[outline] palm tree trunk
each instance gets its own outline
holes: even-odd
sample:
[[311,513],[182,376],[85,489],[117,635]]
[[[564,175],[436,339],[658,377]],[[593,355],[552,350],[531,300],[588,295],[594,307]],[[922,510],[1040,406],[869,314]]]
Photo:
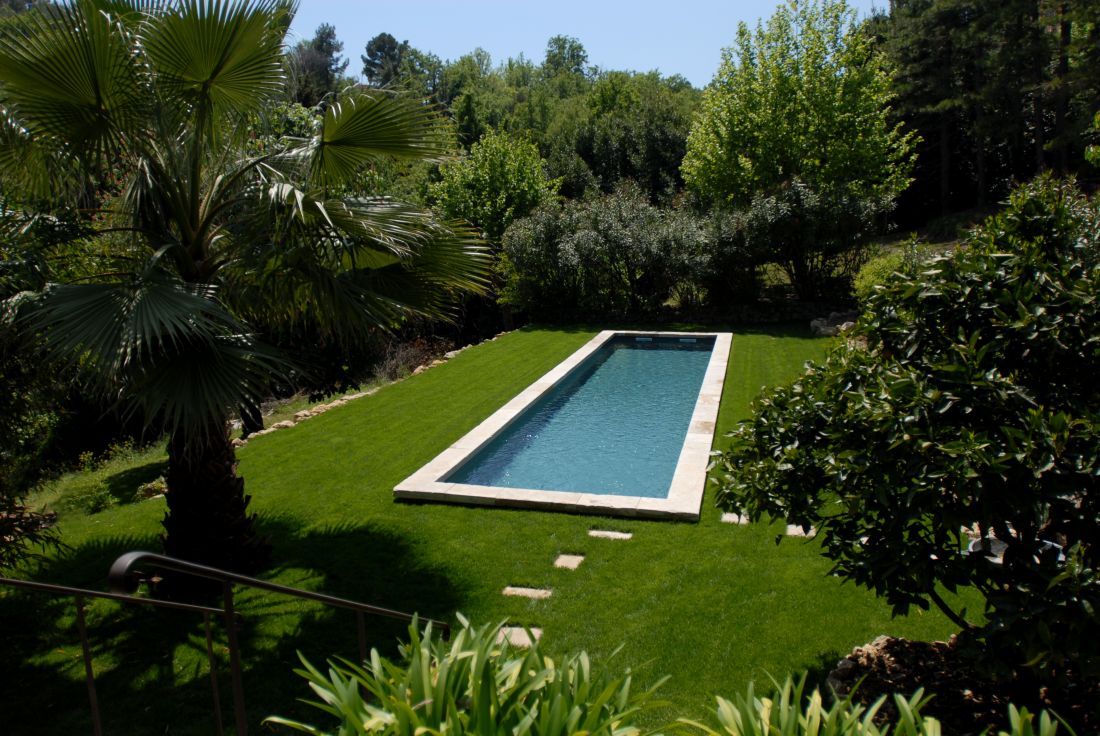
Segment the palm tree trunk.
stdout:
[[[166,497],[168,509],[163,521],[165,532],[163,543],[167,555],[197,563],[249,575],[257,573],[267,562],[270,554],[270,542],[255,531],[255,515],[247,512],[250,497],[244,494],[244,480],[237,476],[235,452],[229,437],[228,422],[220,421],[203,434],[177,432],[171,436],[168,445],[169,462]],[[171,597],[187,596],[196,587],[168,577],[164,588]]]

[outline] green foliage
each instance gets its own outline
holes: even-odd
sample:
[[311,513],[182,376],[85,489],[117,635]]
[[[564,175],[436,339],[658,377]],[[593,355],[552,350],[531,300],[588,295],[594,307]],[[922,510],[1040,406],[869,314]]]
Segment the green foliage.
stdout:
[[559,182],[547,178],[542,160],[536,147],[503,133],[488,133],[472,146],[467,157],[443,165],[440,170],[441,181],[431,187],[431,193],[441,210],[450,218],[463,219],[477,226],[492,243],[499,243],[507,227],[515,220],[525,216],[535,208],[553,199]]
[[[897,716],[886,719],[880,712],[887,699],[885,695],[869,706],[854,703],[850,695],[827,706],[818,688],[808,695],[804,694],[806,679],[805,674],[797,682],[790,676],[767,695],[757,696],[754,684],[750,683],[743,694],[738,694],[732,701],[717,697],[716,718],[720,728],[680,719],[709,736],[886,736],[939,736],[944,728],[937,719],[920,714],[929,700],[919,688],[910,698],[896,693],[892,700]],[[1060,724],[1044,709],[1037,718],[1026,710],[1009,705],[1009,731],[998,731],[998,736],[1056,736]],[[1066,731],[1073,736],[1073,731],[1067,726]]]
[[293,83],[293,98],[299,103],[307,108],[315,106],[324,99],[334,96],[349,62],[341,59],[340,54],[343,49],[343,43],[337,40],[335,29],[331,24],[323,23],[317,29],[312,39],[299,42],[289,54]]
[[838,191],[857,198],[892,199],[907,186],[913,162],[914,137],[890,121],[890,77],[870,38],[856,26],[854,12],[841,0],[791,1],[781,6],[772,17],[753,32],[741,23],[735,47],[723,50],[723,62],[706,92],[692,128],[683,165],[684,181],[705,200],[722,205],[746,204],[757,194],[767,194],[796,176],[818,192]]
[[44,5],[0,26],[0,182],[11,210],[28,219],[80,210],[83,220],[65,244],[104,255],[103,267],[82,276],[48,270],[22,317],[24,329],[40,334],[55,363],[87,370],[90,389],[170,434],[169,553],[236,569],[246,541],[255,542],[226,430],[229,411],[260,401],[276,376],[289,373],[289,361],[259,339],[257,327],[285,331],[306,326],[336,344],[365,340],[412,317],[432,319],[450,316],[460,292],[483,290],[490,262],[473,233],[442,223],[428,210],[349,189],[365,169],[380,161],[437,162],[450,152],[431,109],[384,93],[356,91],[327,106],[305,137],[284,134],[303,120],[291,113],[281,131],[256,130],[287,91],[284,42],[293,6],[274,0],[119,4],[113,16],[96,0],[79,0],[61,5]]
[[1051,167],[1062,175],[1081,169],[1089,123],[1100,102],[1100,6],[1087,0],[1047,3],[1015,0],[993,3],[974,0],[903,0],[891,4],[889,16],[874,17],[869,23],[893,69],[897,117],[922,137],[913,188],[905,194],[907,214],[917,222],[927,219],[929,210],[942,214],[984,204],[1006,195],[1013,181],[1024,181]]
[[[972,233],[968,246],[952,256],[934,259],[916,274],[896,274],[869,298],[851,341],[837,349],[823,365],[810,365],[801,379],[758,400],[753,417],[732,434],[732,449],[720,460],[727,477],[719,496],[724,506],[781,517],[816,531],[836,573],[884,596],[898,614],[934,602],[962,628],[994,675],[1027,672],[1045,682],[1100,674],[1100,559],[1100,392],[1092,370],[1100,356],[1100,269],[1097,264],[1100,211],[1070,184],[1042,178],[1014,192],[1008,208]],[[949,608],[940,593],[973,586],[985,596],[984,618]],[[1002,560],[967,552],[967,529],[1006,544]]]
[[641,694],[634,690],[630,672],[614,679],[594,670],[586,653],[569,655],[559,663],[540,653],[537,643],[523,650],[496,642],[501,626],[474,627],[460,615],[458,629],[449,643],[433,637],[430,626],[421,634],[415,621],[409,628],[409,643],[401,647],[402,662],[393,664],[373,649],[368,664],[330,663],[327,675],[303,658],[304,670],[298,670],[322,702],[312,703],[335,720],[334,727],[320,728],[276,717],[266,720],[310,734],[388,734],[406,736],[425,733],[485,736],[528,733],[534,736],[563,736],[580,733],[611,736],[635,736],[641,732],[632,722],[660,684]]
[[[745,692],[737,695],[733,700],[717,697],[716,716],[720,729],[689,721],[685,721],[709,736],[771,736],[778,733],[787,736],[884,736],[940,736],[940,724],[933,718],[921,716],[921,709],[928,701],[920,689],[909,698],[896,693],[892,701],[899,715],[885,724],[875,722],[886,699],[885,695],[869,707],[853,702],[851,695],[827,706],[818,688],[808,694],[804,693],[807,678],[804,674],[797,682],[789,675],[781,686],[778,682],[773,692],[763,696],[757,696],[754,684],[750,683]],[[1054,731],[1043,731],[1052,736]]]
[[[1100,144],[1092,144],[1087,147],[1085,154],[1086,159],[1093,165],[1100,167]],[[1100,136],[1100,112],[1097,112],[1093,121],[1092,131],[1094,135]]]
[[860,304],[866,304],[878,287],[883,285],[895,273],[900,273],[907,277],[914,277],[923,263],[932,257],[922,250],[917,239],[914,236],[897,248],[872,257],[860,268],[853,280],[853,293]]
[[513,224],[504,237],[506,284],[501,300],[539,319],[565,319],[583,316],[618,317],[651,315],[661,308],[681,281],[692,276],[703,238],[698,222],[686,214],[653,207],[638,187],[626,181],[613,194],[587,200],[542,206],[530,216]]

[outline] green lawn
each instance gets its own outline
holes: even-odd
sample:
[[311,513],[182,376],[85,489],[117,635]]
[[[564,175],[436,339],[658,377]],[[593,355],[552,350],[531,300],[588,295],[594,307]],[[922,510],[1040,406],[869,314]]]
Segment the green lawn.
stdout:
[[[827,671],[844,652],[883,633],[943,639],[953,628],[935,612],[892,620],[888,607],[869,593],[831,577],[815,543],[795,538],[775,544],[779,527],[722,525],[710,490],[698,524],[610,519],[553,513],[394,503],[390,489],[595,334],[592,330],[525,329],[464,352],[450,362],[289,429],[257,439],[239,451],[240,467],[265,530],[273,537],[276,565],[264,575],[276,581],[436,617],[462,612],[476,622],[505,620],[541,626],[549,655],[585,648],[602,665],[634,668],[640,684],[671,675],[661,692],[672,706],[649,717],[655,726],[673,714],[704,718],[715,694],[738,692],[747,680],[801,670]],[[108,733],[211,733],[210,696],[200,629],[193,617],[135,611],[98,603],[89,620],[96,646],[100,693]],[[37,596],[0,596],[2,664],[8,686],[0,692],[0,711],[18,734],[88,731],[79,647],[71,605]],[[246,694],[255,723],[269,713],[313,716],[294,700],[310,693],[291,672],[299,649],[317,661],[331,654],[355,655],[355,632],[351,614],[245,593]],[[61,532],[72,550],[44,567],[38,578],[101,589],[109,562],[123,550],[157,548],[163,499],[153,499],[89,515],[63,514]],[[790,380],[831,345],[790,327],[736,331],[720,417],[720,431],[731,428],[763,385]],[[535,602],[501,596],[500,590],[510,584],[551,587],[552,598]],[[392,653],[401,626],[371,620],[372,644]],[[586,532],[594,527],[634,532],[630,542],[591,539]],[[556,570],[551,562],[561,552],[587,555],[578,571]],[[222,669],[223,705],[229,708],[228,676]],[[139,467],[124,470],[139,478],[157,472]]]

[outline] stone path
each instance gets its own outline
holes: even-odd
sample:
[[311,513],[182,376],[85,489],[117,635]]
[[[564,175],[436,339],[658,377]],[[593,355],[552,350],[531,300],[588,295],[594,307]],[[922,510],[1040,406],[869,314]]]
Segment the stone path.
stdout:
[[[497,637],[498,644],[506,641],[516,647],[526,648],[532,645],[532,635],[537,642],[542,634],[542,628],[530,627],[529,632],[527,628],[513,625],[501,627]],[[511,597],[522,597],[534,600],[544,600],[550,598],[553,592],[551,589],[522,586],[506,586],[502,591],[503,595]],[[577,570],[585,558],[584,554],[559,554],[553,564],[555,568]],[[589,537],[623,541],[631,539],[634,534],[614,531],[590,529],[588,533]]]
[[[789,536],[796,536],[800,537],[813,538],[817,532],[812,526],[808,532],[798,525],[789,524],[785,526],[785,534]],[[746,525],[751,522],[747,515],[728,512],[721,514],[721,521],[724,523]]]
[[[530,647],[534,641],[538,641],[543,633],[540,627],[526,627],[513,625],[501,627],[497,639],[498,643],[506,641],[513,646],[524,648]],[[552,589],[509,585],[502,590],[502,594],[511,597],[522,597],[534,600],[544,600],[550,598],[553,593]],[[583,554],[563,554],[558,554],[553,563],[554,568],[572,570],[577,570],[586,558]],[[591,538],[618,541],[626,541],[633,538],[633,533],[598,529],[590,529],[587,534]],[[723,513],[720,520],[724,523],[745,525],[751,522],[747,515],[732,513]],[[807,533],[798,525],[786,525],[785,535],[812,538],[816,532],[812,527]]]

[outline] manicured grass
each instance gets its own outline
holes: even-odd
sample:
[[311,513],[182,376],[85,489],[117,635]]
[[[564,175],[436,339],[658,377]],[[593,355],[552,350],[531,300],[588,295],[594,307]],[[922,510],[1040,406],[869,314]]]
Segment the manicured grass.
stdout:
[[[796,539],[775,543],[781,527],[725,525],[708,490],[699,524],[609,519],[553,513],[395,503],[391,488],[591,337],[595,331],[524,329],[460,354],[455,360],[287,430],[256,439],[238,453],[248,490],[274,544],[276,563],[265,578],[444,619],[460,611],[476,622],[504,620],[540,626],[550,655],[585,648],[600,665],[634,668],[640,685],[671,674],[661,693],[672,705],[649,718],[655,726],[674,714],[704,718],[715,693],[739,692],[747,680],[807,669],[822,674],[848,649],[884,633],[927,639],[947,636],[953,627],[936,613],[892,619],[888,607],[866,592],[832,578],[815,542]],[[90,617],[100,675],[100,693],[109,733],[210,733],[210,695],[200,632],[194,617],[157,614],[97,603]],[[81,665],[71,606],[39,596],[0,597],[2,663],[9,686],[0,695],[0,711],[19,734],[87,730]],[[354,656],[355,634],[351,615],[249,592],[242,596],[247,696],[254,723],[270,713],[315,717],[294,699],[310,695],[292,671],[298,649],[317,661],[333,654]],[[37,574],[43,580],[101,588],[110,560],[129,548],[157,549],[162,498],[90,514],[63,515],[62,533],[71,550]],[[792,328],[736,330],[719,423],[720,432],[733,427],[763,385],[791,380],[806,360],[822,356],[831,344]],[[371,620],[372,644],[392,653],[402,626]],[[544,602],[504,597],[499,592],[509,584],[553,588],[553,596]],[[629,542],[591,539],[586,532],[594,527],[634,532]],[[551,563],[560,552],[587,555],[578,571],[557,570]],[[227,673],[222,669],[223,705],[228,709]]]

